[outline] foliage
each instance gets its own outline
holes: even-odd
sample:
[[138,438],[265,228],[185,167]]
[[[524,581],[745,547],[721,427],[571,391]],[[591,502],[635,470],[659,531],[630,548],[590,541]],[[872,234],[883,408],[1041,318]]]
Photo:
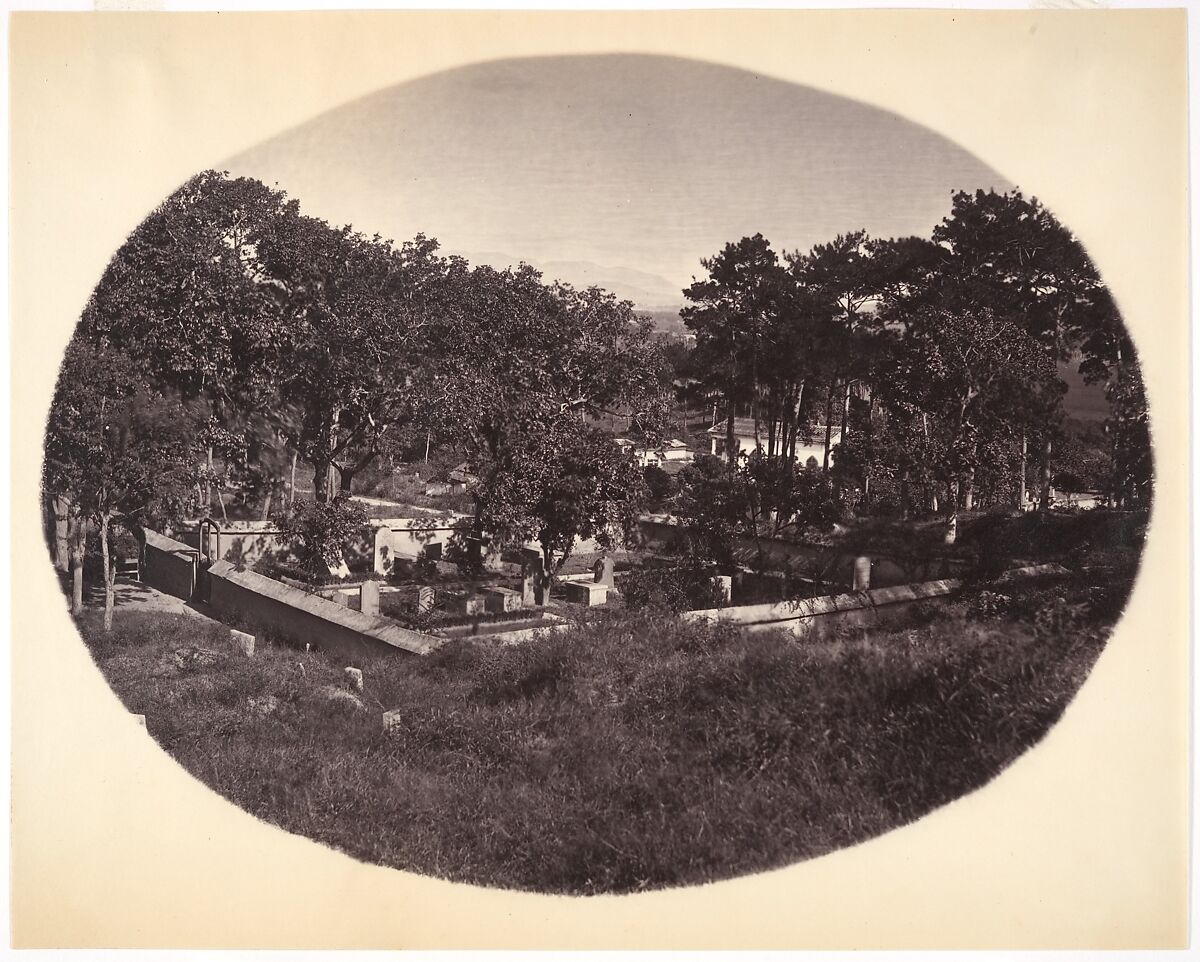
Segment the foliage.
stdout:
[[289,510],[277,516],[281,534],[290,541],[301,565],[307,570],[316,573],[337,567],[343,563],[343,552],[348,544],[360,534],[367,521],[367,516],[362,504],[345,496],[339,496],[330,501],[296,501]]
[[688,610],[706,610],[722,607],[726,604],[723,591],[711,570],[695,563],[674,567],[635,568],[622,577],[620,588],[626,607],[631,610],[647,609],[675,614]]

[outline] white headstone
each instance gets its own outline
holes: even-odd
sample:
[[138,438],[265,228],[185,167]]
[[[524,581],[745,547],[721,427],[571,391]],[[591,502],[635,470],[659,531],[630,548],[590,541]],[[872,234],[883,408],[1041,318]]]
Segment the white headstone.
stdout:
[[378,615],[379,611],[379,583],[375,581],[365,581],[360,588],[360,609],[363,614],[372,615]]
[[255,636],[238,630],[230,629],[230,641],[232,646],[247,657],[253,657],[255,650]]
[[871,562],[871,558],[863,556],[855,559],[854,566],[853,587],[855,591],[866,590],[870,589]]

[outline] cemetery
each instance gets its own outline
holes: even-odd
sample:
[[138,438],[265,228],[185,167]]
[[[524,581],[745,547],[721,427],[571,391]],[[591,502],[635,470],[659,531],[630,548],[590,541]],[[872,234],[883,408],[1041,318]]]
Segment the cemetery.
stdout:
[[[461,881],[587,894],[705,881],[819,855],[895,828],[981,785],[1046,733],[1089,673],[1134,586],[1153,493],[1148,420],[1135,356],[1083,251],[1032,198],[960,193],[930,237],[883,241],[859,231],[782,256],[759,234],[707,256],[676,317],[693,339],[671,340],[630,302],[519,267],[473,266],[422,234],[400,245],[300,214],[299,203],[258,181],[205,171],[163,202],[115,255],[68,346],[47,425],[43,482],[47,543],[83,641],[130,715],[187,769],[253,813],[363,859]],[[1103,425],[1072,418],[1057,360],[1070,354],[1111,413]],[[1032,249],[1052,251],[1033,284],[1013,281],[1031,266],[1006,259],[1011,231],[1033,232]],[[1069,303],[1043,277],[1065,265],[1071,280]]]

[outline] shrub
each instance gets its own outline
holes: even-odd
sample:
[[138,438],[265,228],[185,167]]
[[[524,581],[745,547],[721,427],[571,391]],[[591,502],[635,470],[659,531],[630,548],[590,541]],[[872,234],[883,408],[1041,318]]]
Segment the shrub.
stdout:
[[676,613],[687,610],[702,610],[720,607],[725,603],[723,592],[710,570],[697,566],[634,569],[622,579],[621,590],[626,606],[632,610],[655,609]]
[[319,574],[326,568],[336,568],[343,560],[343,553],[367,522],[367,516],[362,504],[340,494],[335,500],[325,502],[297,501],[279,520],[281,534],[292,540],[300,564],[307,572]]

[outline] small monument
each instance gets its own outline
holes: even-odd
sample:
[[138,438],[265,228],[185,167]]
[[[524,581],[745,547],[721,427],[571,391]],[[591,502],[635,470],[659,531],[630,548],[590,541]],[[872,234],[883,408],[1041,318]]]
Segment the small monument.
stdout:
[[614,564],[611,557],[604,555],[598,559],[593,566],[594,578],[595,583],[602,584],[611,590],[615,587],[614,582]]
[[360,610],[364,614],[375,616],[379,615],[379,583],[372,580],[363,583],[360,589]]
[[253,657],[255,650],[255,636],[238,630],[230,629],[230,644],[235,650],[239,651],[247,657]]
[[364,689],[363,673],[361,669],[350,667],[345,667],[344,672],[346,679],[347,685],[353,690],[361,693]]
[[434,588],[430,586],[421,586],[418,591],[417,604],[417,610],[418,614],[428,614],[433,611],[436,601],[436,593]]
[[854,563],[853,586],[853,590],[857,591],[870,589],[871,563],[871,558],[864,556],[856,558]]

